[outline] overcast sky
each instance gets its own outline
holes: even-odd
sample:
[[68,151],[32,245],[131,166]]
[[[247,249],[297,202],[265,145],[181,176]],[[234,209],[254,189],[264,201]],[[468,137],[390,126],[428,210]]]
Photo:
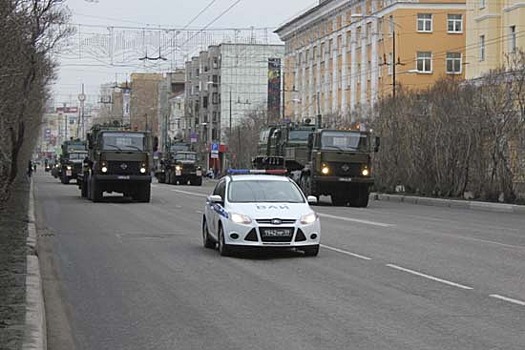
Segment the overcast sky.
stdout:
[[[140,56],[156,57],[168,55],[167,51],[141,45],[140,40],[136,40],[135,49],[142,52],[115,54],[114,61],[110,62],[108,53],[103,48],[104,39],[97,38],[96,34],[107,34],[110,28],[114,27],[129,42],[132,35],[158,35],[146,28],[190,29],[196,31],[200,29],[245,28],[255,27],[259,37],[266,27],[269,34],[279,26],[317,4],[319,0],[144,0],[67,0],[67,5],[72,13],[72,21],[82,35],[75,35],[71,50],[64,50],[60,55],[61,66],[57,83],[54,87],[56,102],[75,102],[83,82],[89,99],[93,100],[99,93],[99,86],[104,83],[115,81],[125,81],[130,73],[144,71],[166,71],[166,66],[161,68],[157,62],[180,66],[183,60],[167,62],[153,61],[139,61]],[[80,51],[76,45],[81,38],[86,40],[86,34],[89,41]],[[242,36],[249,32],[245,30],[238,35]],[[162,31],[163,35],[169,35],[167,31]]]

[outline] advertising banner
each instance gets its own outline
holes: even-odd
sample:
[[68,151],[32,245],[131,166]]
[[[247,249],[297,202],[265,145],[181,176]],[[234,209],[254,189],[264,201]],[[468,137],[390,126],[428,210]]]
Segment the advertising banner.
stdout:
[[280,111],[281,107],[281,58],[269,58],[268,61],[268,112],[269,116],[273,121],[279,118]]
[[129,125],[130,123],[130,89],[125,89],[124,88],[122,98],[123,96],[123,124],[125,125]]

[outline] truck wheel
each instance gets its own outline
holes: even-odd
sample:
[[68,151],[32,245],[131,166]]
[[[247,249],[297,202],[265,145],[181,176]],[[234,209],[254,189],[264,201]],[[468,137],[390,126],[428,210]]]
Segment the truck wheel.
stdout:
[[190,180],[190,185],[195,186],[201,186],[202,184],[202,177],[197,177]]
[[[86,198],[88,194],[87,183],[88,182],[84,180],[84,177],[80,184],[81,196],[82,198]],[[78,182],[78,179],[77,180]]]
[[355,207],[366,207],[368,206],[369,198],[369,191],[367,186],[362,186],[355,188],[352,194],[352,198],[349,200],[350,206]]
[[103,191],[100,189],[95,180],[92,180],[91,183],[91,199],[94,203],[99,202],[102,200],[103,196]]
[[347,202],[347,200],[345,196],[343,195],[337,194],[339,195],[333,194],[332,193],[331,198],[332,204],[335,206],[345,206]]
[[151,189],[150,184],[145,184],[139,188],[139,192],[137,197],[138,201],[146,203],[149,203],[150,201],[151,193]]
[[69,178],[64,171],[62,173],[61,182],[64,184],[69,184]]
[[164,183],[166,182],[166,178],[164,173],[162,173],[158,175],[157,178],[158,182],[160,183]]

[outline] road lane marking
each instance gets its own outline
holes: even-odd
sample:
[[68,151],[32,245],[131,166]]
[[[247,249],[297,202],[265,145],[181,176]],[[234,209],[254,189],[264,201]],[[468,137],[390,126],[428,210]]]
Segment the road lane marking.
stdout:
[[353,253],[340,249],[322,244],[320,244],[321,247],[337,252],[354,257],[365,260],[371,260],[371,258],[361,255]]
[[375,226],[386,227],[392,227],[396,225],[370,221],[366,220],[343,217],[328,214],[320,213],[318,211],[318,215],[321,217],[336,219],[344,221],[354,222],[371,225]]
[[185,191],[181,190],[171,189],[171,191],[186,194],[201,197],[208,197],[208,195],[204,194],[197,193]]
[[386,266],[402,271],[415,275],[446,284],[452,286],[468,290],[472,290],[473,288],[453,282],[422,273],[412,270],[408,269],[392,264],[387,264]]
[[525,301],[521,301],[519,300],[506,297],[496,294],[491,294],[490,297],[498,299],[512,303],[523,306],[525,306]]

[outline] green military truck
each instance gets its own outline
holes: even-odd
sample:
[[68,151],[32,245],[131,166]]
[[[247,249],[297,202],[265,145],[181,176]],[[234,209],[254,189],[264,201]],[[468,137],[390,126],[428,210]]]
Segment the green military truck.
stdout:
[[191,150],[191,145],[187,143],[178,141],[173,141],[171,144],[167,145],[163,158],[160,162],[160,164],[155,173],[159,183],[178,184],[184,185],[188,184],[195,186],[202,186],[202,168],[198,163],[198,157],[197,153]]
[[62,153],[60,157],[57,172],[57,176],[63,184],[69,184],[70,180],[78,178],[78,176],[82,171],[83,161],[87,155],[87,143],[85,140],[75,139],[71,139],[63,142],[61,146]]
[[78,182],[82,197],[86,197],[94,202],[98,202],[102,200],[104,192],[110,193],[114,192],[121,193],[125,196],[141,202],[150,202],[151,192],[151,157],[152,149],[150,133],[141,131],[132,131],[125,127],[101,125],[95,125],[87,135],[88,147],[88,156],[84,163],[84,170]]
[[305,195],[312,195],[318,197],[322,195],[331,196],[332,204],[339,206],[347,204],[354,207],[367,207],[369,198],[369,190],[374,182],[372,170],[372,153],[377,152],[379,145],[379,138],[373,138],[370,131],[329,129],[321,129],[319,125],[310,124],[310,120],[306,120],[303,124],[285,124],[271,127],[262,131],[259,144],[260,149],[266,148],[265,156],[283,157],[286,168],[293,179],[299,184]]

